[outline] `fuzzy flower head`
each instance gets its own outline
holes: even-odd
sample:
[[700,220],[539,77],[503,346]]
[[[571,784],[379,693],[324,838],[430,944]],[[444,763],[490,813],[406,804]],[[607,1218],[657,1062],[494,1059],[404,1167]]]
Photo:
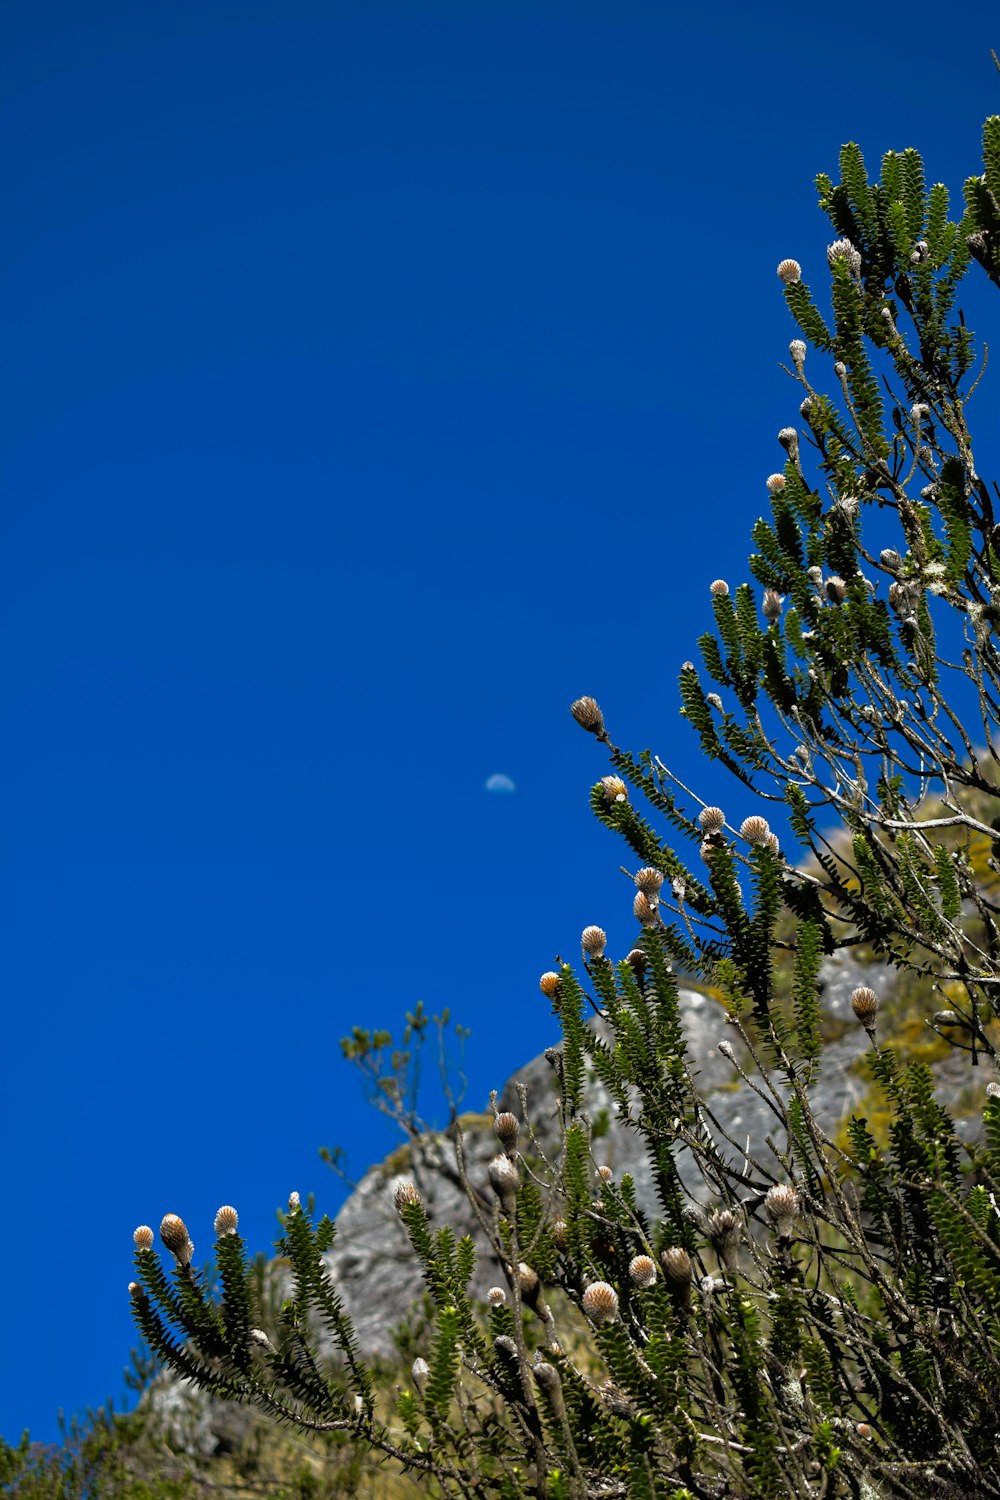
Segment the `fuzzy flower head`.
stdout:
[[189,1266],[194,1252],[194,1247],[183,1220],[175,1214],[166,1214],[160,1223],[160,1234],[163,1244],[173,1254],[179,1266]]
[[610,803],[627,801],[627,788],[625,782],[620,777],[609,775],[602,778],[600,783],[606,800]]
[[845,237],[832,243],[827,250],[828,265],[833,270],[839,261],[846,261],[852,273],[858,275],[861,269],[861,256],[851,241]]
[[786,487],[786,479],[784,474],[780,473],[773,473],[766,479],[766,488],[771,495],[782,492]]
[[728,583],[722,579],[715,579],[710,586],[710,594],[714,597],[727,597],[730,592]]
[[762,611],[766,619],[773,624],[780,617],[782,604],[782,597],[776,590],[766,589],[763,596]]
[[133,1231],[133,1239],[137,1250],[144,1251],[152,1249],[154,1241],[154,1233],[151,1227],[144,1225],[140,1225]]
[[797,261],[791,258],[781,260],[777,268],[777,274],[786,286],[801,282],[801,266]]
[[856,1017],[867,1029],[871,1029],[874,1025],[879,1003],[876,993],[870,988],[866,986],[858,986],[851,995],[851,1006]]
[[702,831],[708,838],[720,834],[725,826],[725,815],[721,808],[714,806],[708,806],[703,808],[698,817],[698,824]]
[[581,943],[583,954],[593,958],[603,957],[607,943],[607,933],[597,925],[591,925],[584,929],[581,938]]
[[572,703],[571,712],[577,723],[586,730],[597,735],[602,735],[604,731],[604,722],[601,710],[595,699],[588,696],[583,696]]
[[664,876],[662,872],[654,867],[646,867],[637,872],[634,878],[636,886],[648,896],[653,897],[657,896],[664,883]]
[[404,1181],[397,1184],[393,1196],[396,1212],[401,1216],[408,1207],[412,1205],[422,1206],[422,1200],[419,1192],[414,1184],[408,1181]]
[[500,1143],[510,1150],[516,1145],[519,1132],[519,1122],[517,1116],[507,1110],[497,1114],[494,1121],[494,1131]]
[[647,1255],[638,1255],[631,1260],[629,1266],[629,1274],[631,1279],[636,1286],[642,1289],[648,1288],[656,1282],[657,1276],[656,1265],[652,1258]]
[[614,1289],[606,1282],[598,1281],[591,1284],[583,1293],[582,1304],[585,1313],[595,1323],[613,1323],[618,1318],[618,1296]]
[[214,1227],[216,1235],[220,1237],[235,1234],[238,1226],[238,1212],[230,1205],[225,1205],[219,1208],[215,1216]]
[[552,971],[548,971],[542,975],[539,982],[539,986],[543,994],[550,999],[554,999],[558,993],[560,984],[560,975]]
[[797,368],[800,369],[804,363],[807,352],[807,345],[802,339],[793,339],[789,346],[789,354]]
[[752,815],[745,819],[741,825],[740,834],[747,842],[754,846],[767,846],[771,831],[766,819],[758,815]]
[[638,890],[633,900],[633,911],[636,918],[643,926],[647,927],[654,924],[656,920],[656,905],[655,900],[651,901],[649,896],[643,890]]

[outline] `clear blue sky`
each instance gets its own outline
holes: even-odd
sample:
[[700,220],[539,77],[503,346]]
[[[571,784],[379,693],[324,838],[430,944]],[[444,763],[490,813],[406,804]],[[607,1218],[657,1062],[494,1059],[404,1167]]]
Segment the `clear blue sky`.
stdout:
[[[343,1195],[316,1148],[342,1143],[357,1175],[396,1141],[366,1109],[336,1043],[353,1022],[391,1025],[419,998],[470,1025],[469,1106],[555,1036],[536,978],[596,920],[622,955],[636,930],[614,840],[590,820],[586,793],[606,764],[566,711],[578,693],[596,694],[620,743],[656,748],[712,797],[727,789],[703,771],[677,717],[676,672],[708,621],[707,582],[738,578],[798,396],[778,367],[793,333],[774,267],[791,254],[822,280],[827,231],[811,183],[851,136],[870,154],[915,144],[955,194],[977,163],[981,119],[1000,108],[994,7],[971,3],[951,29],[937,5],[869,3],[852,22],[844,7],[564,3],[310,3],[13,3],[3,7],[0,101],[4,140],[2,535],[3,1023],[0,1432],[54,1438],[57,1415],[118,1394],[132,1333],[128,1310],[132,1227],[179,1211],[207,1256],[215,1207],[235,1203],[252,1244],[267,1249],[289,1189],[313,1190],[331,1211]],[[514,794],[484,789],[493,774],[513,779]]]

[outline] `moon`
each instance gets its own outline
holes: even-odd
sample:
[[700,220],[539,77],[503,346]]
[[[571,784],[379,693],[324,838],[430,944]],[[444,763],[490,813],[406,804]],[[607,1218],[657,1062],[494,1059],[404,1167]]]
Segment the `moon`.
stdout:
[[511,777],[503,773],[494,773],[485,781],[485,789],[492,794],[507,795],[514,793],[516,789],[515,783]]

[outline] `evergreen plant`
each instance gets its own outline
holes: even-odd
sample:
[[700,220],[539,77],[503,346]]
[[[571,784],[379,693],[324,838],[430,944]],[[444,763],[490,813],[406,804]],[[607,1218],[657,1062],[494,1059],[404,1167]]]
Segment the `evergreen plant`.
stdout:
[[[966,414],[986,364],[957,302],[967,271],[1000,286],[1000,116],[984,129],[984,172],[966,181],[963,216],[952,220],[945,186],[927,184],[917,151],[887,152],[873,182],[856,144],[842,148],[838,181],[817,179],[834,238],[827,251],[828,308],[792,258],[777,268],[796,331],[788,352],[801,420],[778,433],[785,460],[765,482],[771,513],[754,526],[748,581],[707,580],[716,625],[679,676],[682,710],[707,755],[732,772],[734,812],[703,803],[656,755],[619,749],[594,698],[577,699],[572,714],[611,760],[590,796],[594,814],[625,841],[634,859],[635,949],[613,964],[600,928],[585,929],[582,961],[541,978],[564,1035],[556,1056],[562,1130],[557,1158],[533,1151],[529,1122],[495,1108],[496,1153],[484,1183],[468,1181],[460,1126],[452,1128],[456,1164],[501,1277],[484,1306],[470,1296],[474,1243],[431,1221],[415,1183],[395,1195],[434,1310],[425,1348],[391,1403],[379,1396],[325,1260],[336,1227],[292,1196],[279,1247],[289,1278],[278,1319],[265,1331],[252,1266],[232,1208],[216,1216],[217,1295],[194,1265],[187,1227],[173,1214],[160,1227],[166,1266],[147,1227],[136,1230],[134,1316],[151,1351],[206,1393],[249,1404],[301,1431],[346,1434],[437,1495],[557,1500],[754,1497],[1000,1497],[1000,1084],[994,1067],[1000,994],[998,731],[1000,727],[1000,533],[992,485],[978,470]],[[813,1094],[824,1067],[823,961],[862,946],[872,981],[853,990],[852,1007],[883,1121],[854,1116],[839,1135],[818,1118]],[[772,1129],[745,1152],[702,1096],[688,1057],[678,975],[711,987],[725,1009],[724,1054],[766,1105]],[[935,1092],[933,1071],[886,1042],[879,1001],[892,973],[927,1010],[926,1025],[966,1055],[981,1127],[962,1135]],[[651,1160],[660,1210],[644,1214],[629,1178],[597,1171],[584,1096],[595,1075]],[[763,814],[778,806],[800,848],[790,861]],[[702,1190],[692,1194],[677,1166],[685,1153],[696,1163]]]

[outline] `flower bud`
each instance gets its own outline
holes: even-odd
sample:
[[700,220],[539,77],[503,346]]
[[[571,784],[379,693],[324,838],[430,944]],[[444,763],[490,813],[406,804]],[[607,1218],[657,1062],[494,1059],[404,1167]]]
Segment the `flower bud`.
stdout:
[[725,815],[720,808],[713,806],[703,807],[698,817],[699,826],[708,838],[721,833],[725,825]]
[[634,1257],[629,1263],[629,1275],[635,1285],[641,1289],[645,1289],[653,1285],[657,1278],[656,1265],[652,1258],[645,1254]]
[[868,1030],[873,1027],[878,1008],[879,1001],[875,992],[867,986],[859,986],[853,992],[851,998],[851,1006],[856,1017]]
[[560,1217],[552,1221],[551,1230],[552,1240],[557,1250],[564,1250],[568,1241],[568,1227],[566,1221]]
[[147,1296],[145,1289],[138,1283],[133,1281],[128,1284],[129,1295],[131,1299],[136,1302],[142,1302]]
[[418,1190],[412,1182],[405,1181],[397,1184],[394,1193],[394,1205],[397,1213],[402,1216],[405,1210],[411,1205],[423,1206],[422,1199]]
[[492,1286],[487,1293],[487,1302],[490,1307],[496,1307],[504,1305],[507,1300],[507,1294],[504,1288],[497,1286]]
[[619,777],[610,775],[600,779],[605,798],[609,803],[613,803],[628,800],[626,783]]
[[301,1207],[301,1201],[299,1192],[293,1190],[289,1195],[288,1202],[288,1209],[289,1213],[298,1211]]
[[607,1282],[598,1281],[591,1284],[583,1293],[582,1304],[584,1312],[595,1323],[610,1323],[616,1321],[618,1316],[618,1295]]
[[601,927],[592,925],[585,928],[581,937],[582,954],[595,958],[603,957],[607,943],[607,934]]
[[543,994],[550,999],[554,999],[558,992],[560,984],[560,975],[554,972],[550,971],[542,975],[539,982],[540,988]]
[[413,1362],[411,1369],[411,1377],[414,1385],[420,1394],[424,1392],[430,1372],[429,1363],[423,1358],[418,1356]]
[[770,622],[774,622],[781,616],[782,596],[776,591],[772,589],[766,589],[763,596],[762,611],[766,619]]
[[986,1085],[985,1093],[988,1098],[995,1098],[1000,1097],[1000,1082],[992,1081]]
[[770,836],[771,831],[765,818],[757,815],[753,815],[746,818],[740,826],[740,835],[749,843],[754,846],[765,846]]
[[728,583],[722,579],[715,579],[710,586],[710,592],[713,597],[727,597],[730,592]]
[[536,1361],[532,1367],[532,1372],[539,1385],[549,1398],[555,1401],[561,1396],[561,1381],[557,1370],[551,1363],[539,1358],[536,1353]]
[[592,697],[584,696],[574,701],[571,706],[571,712],[577,723],[587,731],[599,736],[603,735],[605,731],[603,716],[598,704]]
[[660,1258],[669,1290],[675,1303],[682,1307],[686,1306],[690,1297],[692,1278],[692,1264],[688,1252],[682,1247],[673,1247],[662,1251]]
[[634,915],[643,926],[650,926],[656,922],[656,906],[643,891],[639,890],[634,897],[633,906]]
[[140,1225],[133,1231],[133,1239],[137,1250],[142,1251],[151,1250],[154,1242],[154,1232],[148,1225]]
[[786,286],[801,282],[801,265],[793,259],[787,258],[781,261],[776,269],[779,277]]
[[789,354],[799,371],[804,363],[807,352],[807,347],[804,341],[800,339],[793,339],[789,346]]
[[516,1165],[507,1155],[499,1154],[490,1160],[487,1170],[491,1185],[502,1206],[505,1213],[510,1214],[515,1206],[517,1193],[521,1185],[520,1174]]
[[843,238],[832,243],[827,250],[827,258],[829,266],[832,270],[838,261],[843,260],[847,262],[853,274],[858,275],[861,269],[862,259],[860,253],[849,239]]
[[795,1188],[786,1184],[775,1184],[766,1195],[764,1204],[766,1212],[774,1225],[779,1240],[791,1239],[793,1231],[793,1222],[799,1211],[799,1197]]
[[179,1265],[189,1267],[194,1248],[183,1220],[178,1215],[168,1214],[161,1220],[160,1233],[161,1239],[166,1248],[173,1254]]
[[235,1234],[238,1226],[238,1213],[232,1206],[225,1205],[220,1207],[215,1216],[214,1225],[215,1232],[218,1237]]
[[784,474],[777,473],[773,473],[766,479],[766,487],[769,493],[773,495],[784,490],[786,486],[786,479]]
[[505,1111],[497,1114],[494,1123],[494,1132],[501,1143],[509,1149],[513,1148],[516,1144],[519,1132],[519,1121],[513,1113]]
[[647,867],[638,871],[634,878],[636,886],[649,897],[656,897],[664,884],[664,874],[659,870],[652,867]]
[[738,1218],[730,1209],[720,1209],[709,1215],[707,1222],[707,1232],[712,1245],[723,1264],[730,1270],[739,1241],[740,1233]]
[[641,983],[648,963],[648,958],[644,950],[635,947],[627,956],[626,960],[633,972],[637,981]]
[[613,1181],[613,1170],[608,1164],[601,1164],[597,1170],[602,1182],[609,1182]]
[[843,603],[846,597],[846,585],[843,579],[838,575],[832,575],[826,582],[826,592],[830,601],[838,605]]

